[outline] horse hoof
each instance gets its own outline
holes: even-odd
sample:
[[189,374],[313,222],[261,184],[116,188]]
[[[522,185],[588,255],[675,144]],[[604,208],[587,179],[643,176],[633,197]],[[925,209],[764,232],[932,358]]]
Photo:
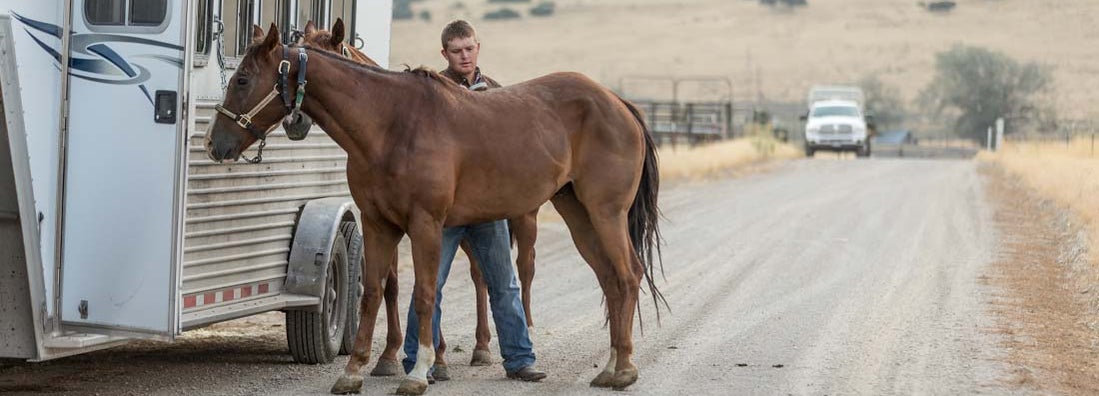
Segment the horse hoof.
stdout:
[[451,379],[449,375],[448,368],[447,364],[435,364],[434,367],[433,377],[434,377],[436,381],[447,381]]
[[345,375],[340,377],[332,387],[330,391],[333,394],[348,394],[353,393],[357,394],[360,393],[363,383],[363,377],[358,375],[351,376]]
[[473,351],[472,358],[470,364],[472,366],[488,366],[492,365],[492,359],[490,351],[481,349],[476,349]]
[[614,373],[605,371],[601,371],[590,383],[590,387],[603,388],[609,388],[613,386]]
[[423,395],[426,391],[428,387],[428,382],[420,382],[419,380],[411,378],[404,378],[396,391],[396,395]]
[[635,368],[630,368],[628,369],[618,370],[614,375],[610,385],[614,390],[619,391],[623,390],[637,381],[638,377],[638,370]]
[[397,376],[397,375],[401,374],[401,369],[397,361],[389,360],[383,360],[378,361],[374,369],[370,372],[370,376],[377,377]]

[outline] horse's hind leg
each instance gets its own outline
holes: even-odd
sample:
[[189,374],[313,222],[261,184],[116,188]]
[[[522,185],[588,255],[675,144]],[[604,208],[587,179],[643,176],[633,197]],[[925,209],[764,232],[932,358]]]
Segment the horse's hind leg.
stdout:
[[531,304],[531,287],[535,271],[535,244],[537,236],[537,221],[538,209],[527,214],[509,220],[509,228],[513,233],[516,242],[518,253],[517,262],[518,275],[521,285],[522,301],[524,308],[529,334],[534,334]]
[[491,340],[491,333],[488,323],[488,297],[487,286],[485,282],[476,259],[467,243],[464,240],[460,245],[470,262],[470,275],[475,287],[476,299],[477,321],[475,332],[476,343],[471,356],[470,366],[488,366],[492,364],[492,355],[490,351],[489,344]]
[[381,279],[386,276],[402,234],[394,228],[364,222],[364,236],[366,252],[362,280],[364,291],[361,302],[359,327],[356,336],[352,353],[343,373],[330,390],[335,394],[358,393],[362,387],[363,378],[359,371],[369,360],[376,319],[382,299],[382,288]]
[[608,257],[603,250],[594,227],[590,219],[587,211],[571,191],[554,197],[552,201],[557,211],[563,218],[568,226],[575,245],[581,255],[593,270],[604,293],[607,316],[610,327],[610,339],[611,343],[608,360],[602,371],[589,384],[594,387],[615,387],[618,348],[622,341],[620,332],[616,330],[620,327],[621,317],[619,313],[623,294],[619,284],[616,280],[616,275]]
[[641,278],[643,269],[629,239],[626,209],[619,212],[610,211],[599,214],[592,213],[591,220],[603,251],[607,255],[613,272],[612,281],[616,283],[621,294],[620,305],[617,311],[618,321],[611,321],[611,331],[618,335],[615,373],[610,383],[611,387],[620,390],[636,382],[638,375],[637,367],[632,362],[633,345],[632,341],[633,319],[638,302]]
[[397,309],[399,292],[398,279],[398,254],[394,252],[385,283],[384,296],[387,318],[387,334],[385,347],[375,367],[371,372],[370,376],[395,376],[401,374],[401,369],[398,362],[397,353],[403,340],[400,322],[400,313]]

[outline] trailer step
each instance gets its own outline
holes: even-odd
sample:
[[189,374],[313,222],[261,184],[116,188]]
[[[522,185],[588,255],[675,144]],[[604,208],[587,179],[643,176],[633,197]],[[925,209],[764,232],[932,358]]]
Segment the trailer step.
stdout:
[[69,349],[87,348],[93,346],[116,342],[126,340],[126,338],[120,337],[114,337],[102,334],[74,333],[55,337],[48,337],[43,344],[46,348]]

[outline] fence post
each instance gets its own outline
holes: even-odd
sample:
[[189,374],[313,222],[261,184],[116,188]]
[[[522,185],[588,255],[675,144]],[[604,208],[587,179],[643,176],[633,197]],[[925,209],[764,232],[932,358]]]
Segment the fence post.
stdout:
[[692,147],[695,143],[693,137],[693,103],[686,103],[685,122],[687,126],[687,131],[686,129],[688,147]]
[[726,126],[725,139],[735,138],[735,132],[733,128],[733,116],[734,118],[733,110],[733,106],[732,101],[725,103]]
[[990,125],[987,130],[986,137],[986,150],[988,151],[992,151],[992,137],[993,129]]

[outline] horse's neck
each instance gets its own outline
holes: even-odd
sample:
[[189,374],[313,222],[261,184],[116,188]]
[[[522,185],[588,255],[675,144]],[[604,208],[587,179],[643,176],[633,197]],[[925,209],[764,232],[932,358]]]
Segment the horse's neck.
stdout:
[[351,156],[362,156],[369,162],[383,154],[379,151],[386,145],[387,130],[398,113],[394,110],[405,106],[401,101],[408,99],[400,93],[408,83],[396,75],[349,65],[324,56],[310,56],[306,78],[308,82],[302,110]]

